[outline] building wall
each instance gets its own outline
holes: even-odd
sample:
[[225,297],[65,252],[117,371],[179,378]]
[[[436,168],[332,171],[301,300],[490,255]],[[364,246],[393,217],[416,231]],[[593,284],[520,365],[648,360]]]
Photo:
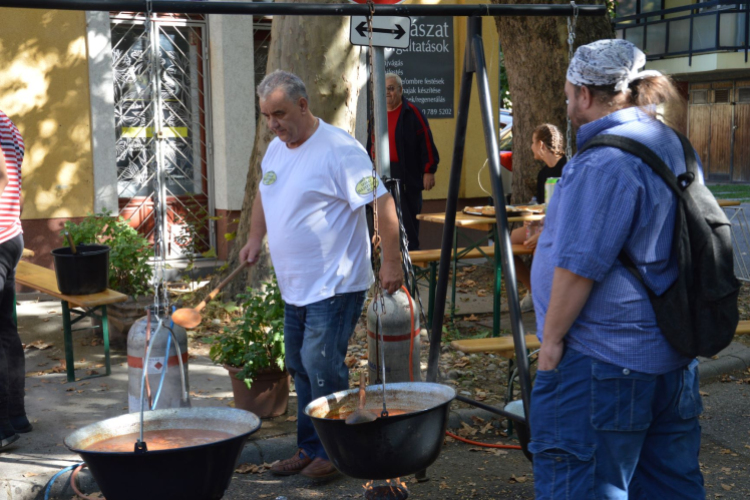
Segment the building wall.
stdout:
[[49,11],[25,9],[4,9],[0,22],[0,106],[17,124],[26,142],[26,156],[23,166],[24,220],[82,216],[92,209],[93,201],[90,103],[86,39],[85,14],[80,12]]
[[59,232],[65,219],[83,216],[92,209],[94,200],[90,102],[86,39],[85,13],[23,9],[4,9],[0,21],[0,107],[17,125],[25,140],[26,154],[22,169],[24,208],[22,217],[26,247],[37,251],[36,262],[51,263],[48,251],[60,244]]

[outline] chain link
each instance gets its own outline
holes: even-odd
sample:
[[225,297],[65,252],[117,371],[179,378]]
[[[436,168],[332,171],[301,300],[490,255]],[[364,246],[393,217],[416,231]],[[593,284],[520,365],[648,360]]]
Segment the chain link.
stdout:
[[[579,10],[574,0],[570,2],[573,9],[573,16],[567,18],[567,26],[568,36],[567,40],[569,52],[568,53],[569,58],[568,62],[572,61],[574,54],[574,46],[576,35],[576,26]],[[569,160],[572,156],[572,123],[570,117],[567,118],[566,143],[566,155]]]
[[[378,218],[377,190],[378,184],[378,173],[376,167],[376,138],[372,137],[372,142],[373,146],[371,150],[373,164],[372,173],[373,213],[373,235],[372,239],[373,253],[373,268],[375,276],[375,283],[373,301],[373,309],[376,314],[385,314],[385,303],[380,278],[381,256],[381,240],[379,231]],[[372,0],[367,1],[370,11],[367,19],[368,31],[370,76],[369,74],[370,88],[370,97],[371,123],[372,129],[374,132],[374,115],[375,111],[374,104],[374,53],[372,41],[372,24],[374,13],[374,4]]]

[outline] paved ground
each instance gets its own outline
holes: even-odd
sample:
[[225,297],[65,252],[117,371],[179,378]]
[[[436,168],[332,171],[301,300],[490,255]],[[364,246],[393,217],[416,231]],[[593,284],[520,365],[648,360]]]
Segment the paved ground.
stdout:
[[[30,348],[27,352],[27,409],[36,430],[22,437],[12,449],[0,454],[0,500],[42,500],[44,486],[57,471],[80,460],[61,444],[64,437],[81,426],[125,413],[127,409],[127,371],[122,353],[113,356],[113,375],[68,385],[58,367],[62,353],[60,303],[23,301],[18,308],[22,339],[25,343],[53,344],[45,349]],[[703,418],[704,442],[701,459],[710,498],[750,498],[750,387],[749,380],[750,348],[734,343],[719,359],[703,360],[705,414]],[[519,451],[491,451],[456,442],[447,442],[438,460],[429,470],[429,482],[417,483],[405,477],[412,498],[450,499],[477,498],[533,498],[533,478],[530,464]],[[301,477],[279,479],[268,474],[236,474],[225,497],[230,500],[249,499],[326,499],[362,497],[362,481],[342,477],[324,484],[315,484]],[[288,415],[264,421],[262,429],[250,439],[240,462],[260,465],[290,456],[295,450],[295,425],[287,416],[295,414],[296,402],[292,396]],[[190,380],[192,400],[195,406],[225,406],[231,402],[231,391],[227,374],[204,357],[190,359]],[[488,415],[475,410],[463,410],[452,414],[450,428],[470,428],[467,432],[477,432],[473,438],[490,442],[512,442],[497,434],[501,424],[497,421],[487,429]],[[102,355],[94,336],[77,334],[76,339],[76,366],[80,377],[94,370],[101,371]],[[55,486],[51,498],[68,500],[73,497],[66,474]],[[91,477],[85,473],[81,475],[81,487],[89,493],[98,491]],[[733,381],[726,374],[730,371],[736,374]]]

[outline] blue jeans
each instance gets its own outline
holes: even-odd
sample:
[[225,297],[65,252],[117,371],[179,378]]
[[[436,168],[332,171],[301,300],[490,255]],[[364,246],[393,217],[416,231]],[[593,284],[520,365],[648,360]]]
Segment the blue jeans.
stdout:
[[705,499],[703,478],[699,468],[700,430],[698,418],[703,409],[699,389],[697,359],[686,367],[661,375],[644,374],[599,361],[567,348],[558,368],[547,371],[538,371],[531,398],[531,419],[532,440],[528,448],[534,455],[534,472],[536,499],[604,500],[617,499]]
[[304,412],[305,407],[313,400],[349,388],[349,370],[344,362],[350,337],[362,312],[366,291],[336,295],[333,297],[301,307],[294,306],[287,304],[285,308],[285,341],[286,365],[294,379],[298,402],[298,446],[311,458],[329,459],[313,426],[312,420]]

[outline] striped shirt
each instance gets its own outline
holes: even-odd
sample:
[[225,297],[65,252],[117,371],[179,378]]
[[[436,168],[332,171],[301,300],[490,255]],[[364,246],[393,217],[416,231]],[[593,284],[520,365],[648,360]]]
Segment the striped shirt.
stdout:
[[[588,300],[564,339],[567,346],[595,359],[636,371],[652,374],[663,374],[686,365],[691,361],[676,352],[660,332],[645,286],[617,260],[622,248],[634,262],[649,288],[660,295],[674,282],[678,273],[676,258],[671,250],[676,208],[675,196],[663,180],[639,159],[616,148],[601,147],[589,150],[572,158],[565,168],[550,203],[544,229],[539,239],[532,270],[533,295],[537,318],[538,336],[542,334],[551,291],[554,268],[558,267],[595,281]],[[654,151],[678,175],[686,170],[681,144],[674,131],[632,106],[581,126],[576,137],[579,149],[596,135],[609,134],[624,136],[638,141]]]
[[5,161],[8,178],[8,183],[0,197],[0,245],[14,238],[23,232],[20,219],[21,205],[21,170],[25,149],[23,140],[20,133],[14,123],[0,110],[0,145]]

